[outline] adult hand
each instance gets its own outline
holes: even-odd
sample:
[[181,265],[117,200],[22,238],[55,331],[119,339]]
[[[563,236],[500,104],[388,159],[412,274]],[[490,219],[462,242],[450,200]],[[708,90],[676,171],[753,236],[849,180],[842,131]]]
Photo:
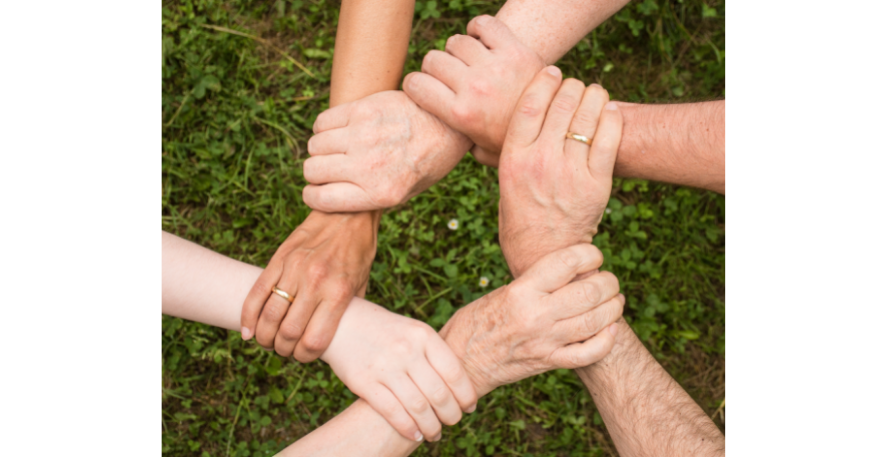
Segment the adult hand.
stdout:
[[619,292],[618,278],[608,272],[599,272],[578,281],[576,277],[594,272],[602,263],[603,257],[596,247],[587,244],[573,246],[551,253],[540,260],[521,277],[462,308],[447,322],[440,334],[460,359],[479,396],[484,395],[499,386],[515,382],[533,375],[558,368],[576,368],[591,365],[606,356],[614,346],[616,327],[614,322],[622,316],[624,297]]
[[[556,67],[550,66],[539,72],[522,95],[511,121],[502,152],[499,175],[500,185],[499,222],[501,247],[510,269],[516,276],[545,254],[574,244],[591,242],[609,200],[614,165],[622,133],[622,116],[615,103],[610,103],[607,91],[597,84],[586,87],[576,79],[561,80],[561,73]],[[593,138],[591,145],[565,137],[568,131]]]
[[432,50],[424,58],[421,73],[410,73],[404,80],[404,91],[421,107],[442,120],[452,128],[468,136],[476,145],[472,150],[477,160],[486,165],[497,166],[499,155],[513,111],[523,90],[545,65],[544,61],[531,49],[521,43],[502,22],[492,17],[485,15],[474,18],[467,26],[467,35],[454,35],[447,40],[445,52]]
[[[352,297],[364,295],[372,261],[375,255],[379,213],[330,214],[314,211],[294,231],[278,249],[248,294],[242,309],[242,336],[245,340],[254,335],[260,345],[285,357],[293,356],[304,364],[318,358],[330,344],[340,319]],[[292,304],[270,289],[274,286],[295,298]]]
[[428,324],[396,314],[362,299],[354,299],[349,306],[329,347],[321,358],[328,363],[337,375],[350,390],[365,400],[407,439],[436,441],[441,438],[441,422],[452,426],[461,419],[462,411],[471,412],[476,407],[477,395],[460,362],[439,335]]
[[308,142],[308,152],[313,156],[304,162],[304,176],[310,184],[303,189],[303,200],[311,207],[322,211],[351,212],[388,208],[404,202],[431,186],[453,169],[471,145],[470,141],[421,108],[401,91],[387,91],[378,93],[357,101],[337,106],[320,114],[314,125],[315,135]]

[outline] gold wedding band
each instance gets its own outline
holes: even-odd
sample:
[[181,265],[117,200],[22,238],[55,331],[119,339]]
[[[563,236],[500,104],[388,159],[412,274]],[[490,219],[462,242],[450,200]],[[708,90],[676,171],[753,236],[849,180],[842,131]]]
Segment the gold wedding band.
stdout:
[[294,300],[294,297],[282,290],[277,288],[276,286],[272,286],[272,291],[286,300],[291,304]]
[[591,144],[591,139],[583,135],[571,132],[567,132],[566,137],[568,139],[573,139],[580,142],[585,143],[585,144],[590,146]]

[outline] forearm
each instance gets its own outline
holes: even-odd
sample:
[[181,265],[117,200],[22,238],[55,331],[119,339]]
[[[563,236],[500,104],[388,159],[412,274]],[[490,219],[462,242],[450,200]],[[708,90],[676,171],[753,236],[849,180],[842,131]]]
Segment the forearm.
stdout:
[[725,100],[709,102],[659,105],[635,104],[619,102],[619,107],[624,119],[623,134],[618,153],[614,172],[616,176],[646,179],[706,189],[725,194]]
[[166,232],[162,232],[162,313],[235,331],[240,331],[240,321],[242,305],[250,289],[263,269],[227,257]]
[[592,30],[627,4],[629,0],[568,0],[557,2],[546,0],[508,0],[495,16],[505,23],[521,42],[535,51],[548,65],[556,62]]
[[[162,231],[162,309],[165,314],[232,330],[239,330],[242,301],[263,269],[230,258],[168,233]],[[362,400],[358,400],[338,416],[287,448],[282,455],[383,455],[396,456],[407,455],[420,444],[406,439],[390,426],[387,421]],[[351,318],[347,310],[343,320]]]
[[616,344],[610,354],[598,363],[576,371],[590,392],[620,455],[626,457],[654,455],[661,456],[698,456],[725,455],[725,438],[713,422],[683,389],[661,366],[646,349],[625,321],[621,319]]
[[343,0],[340,12],[336,40],[331,84],[330,107],[357,100],[381,91],[398,89],[407,52],[415,0]]
[[408,455],[421,444],[404,438],[393,429],[385,420],[362,399],[359,399],[334,418],[283,450],[279,456],[315,456],[366,455],[396,457]]

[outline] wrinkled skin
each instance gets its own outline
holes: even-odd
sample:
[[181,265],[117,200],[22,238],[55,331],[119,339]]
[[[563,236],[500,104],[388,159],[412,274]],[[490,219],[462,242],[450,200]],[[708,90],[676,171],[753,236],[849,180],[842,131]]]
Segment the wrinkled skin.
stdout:
[[536,52],[521,43],[501,21],[487,15],[474,18],[467,26],[467,35],[451,35],[446,44],[446,52],[433,50],[424,57],[421,73],[411,73],[404,79],[404,91],[421,107],[439,118],[452,128],[466,135],[476,144],[472,151],[476,159],[485,165],[498,166],[499,156],[514,109],[522,92],[546,64]]
[[[280,246],[250,291],[243,306],[241,320],[243,339],[249,339],[253,334],[261,346],[269,350],[273,349],[282,356],[293,357],[304,363],[315,360],[326,350],[335,333],[340,319],[352,297],[364,295],[376,246],[376,233],[379,215],[375,213],[345,214],[329,214],[313,211]],[[295,297],[292,304],[270,290],[273,285]]]
[[[504,144],[500,162],[500,194],[499,213],[500,241],[504,255],[513,273],[517,275],[543,255],[570,245],[591,242],[608,203],[612,184],[612,173],[622,133],[622,117],[604,89],[598,85],[585,86],[574,78],[561,82],[561,72],[555,67],[547,67],[536,76],[519,101]],[[591,145],[564,137],[568,131],[582,134],[593,139]]]
[[621,317],[624,303],[616,277],[607,271],[593,274],[604,261],[600,251],[592,245],[577,245],[548,254],[528,270],[525,275],[460,309],[445,325],[440,334],[463,364],[479,395],[484,395],[499,386],[516,382],[527,377],[557,368],[576,368],[591,365],[607,355],[615,344],[615,322]]
[[303,199],[311,208],[326,211],[365,211],[392,207],[405,202],[434,184],[456,166],[471,145],[470,140],[449,128],[434,116],[423,110],[401,91],[387,91],[378,93],[357,101],[337,106],[320,114],[314,125],[315,135],[309,140],[308,151],[311,156],[304,164],[304,176],[310,184],[303,190]]

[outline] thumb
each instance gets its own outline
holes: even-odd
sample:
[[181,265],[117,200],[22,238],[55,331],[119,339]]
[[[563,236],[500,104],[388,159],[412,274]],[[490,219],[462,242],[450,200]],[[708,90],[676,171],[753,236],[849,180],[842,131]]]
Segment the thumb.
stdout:
[[516,282],[521,282],[526,284],[534,290],[546,293],[551,293],[570,283],[576,276],[598,268],[603,264],[603,256],[599,249],[591,244],[579,244],[553,252],[545,256],[530,267]]

